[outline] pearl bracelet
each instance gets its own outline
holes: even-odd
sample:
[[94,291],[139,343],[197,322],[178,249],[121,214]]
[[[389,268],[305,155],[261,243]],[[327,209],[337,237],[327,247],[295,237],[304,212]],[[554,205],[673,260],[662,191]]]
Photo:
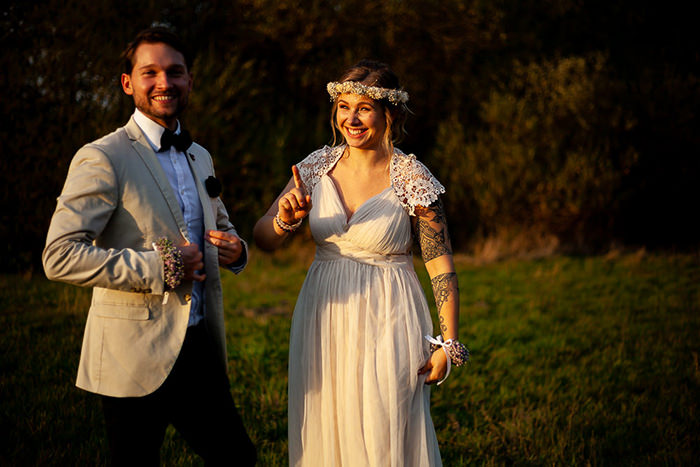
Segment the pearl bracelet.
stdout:
[[279,213],[278,212],[275,216],[275,221],[279,228],[286,232],[290,232],[289,233],[293,232],[299,228],[303,221],[303,219],[302,219],[297,222],[293,224],[289,224],[285,222],[279,217]]

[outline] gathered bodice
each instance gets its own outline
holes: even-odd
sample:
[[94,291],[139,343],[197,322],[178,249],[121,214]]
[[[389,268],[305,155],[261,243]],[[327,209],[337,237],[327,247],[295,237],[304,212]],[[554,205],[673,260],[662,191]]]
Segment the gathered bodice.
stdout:
[[312,153],[297,165],[305,188],[310,195],[314,206],[309,215],[311,231],[317,246],[316,259],[331,259],[344,256],[367,262],[384,263],[406,262],[411,248],[411,225],[410,216],[414,215],[414,208],[420,205],[427,206],[436,200],[439,194],[444,193],[444,188],[433,176],[428,169],[411,154],[407,155],[395,148],[389,166],[391,185],[381,192],[369,198],[348,218],[335,184],[328,174],[344,153],[345,146],[330,147],[326,146]]
[[411,231],[410,218],[403,208],[391,187],[366,200],[348,219],[343,205],[333,181],[328,175],[323,175],[312,193],[313,208],[309,215],[310,228],[317,246],[317,259],[331,259],[341,256],[350,256],[364,262],[385,262],[405,261],[394,256],[405,256],[410,253],[411,241]]

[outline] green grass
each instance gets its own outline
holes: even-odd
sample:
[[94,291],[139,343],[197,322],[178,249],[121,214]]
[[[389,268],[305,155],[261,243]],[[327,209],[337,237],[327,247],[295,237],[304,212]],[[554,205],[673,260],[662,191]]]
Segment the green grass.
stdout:
[[[514,260],[480,266],[467,260],[457,261],[461,293],[461,338],[472,350],[472,365],[455,370],[446,382],[432,391],[432,412],[445,465],[692,465],[700,458],[700,258],[696,255],[646,255],[641,253],[606,257],[555,257],[537,260]],[[102,417],[97,398],[73,387],[90,291],[47,281],[41,277],[0,276],[0,465],[102,465],[107,457]],[[264,466],[286,465],[286,373],[290,314],[310,260],[308,252],[294,248],[273,257],[254,252],[248,269],[239,276],[224,273],[228,347],[232,390]],[[202,465],[175,432],[169,429],[161,456],[165,465]],[[426,291],[430,283],[421,265],[416,265]]]

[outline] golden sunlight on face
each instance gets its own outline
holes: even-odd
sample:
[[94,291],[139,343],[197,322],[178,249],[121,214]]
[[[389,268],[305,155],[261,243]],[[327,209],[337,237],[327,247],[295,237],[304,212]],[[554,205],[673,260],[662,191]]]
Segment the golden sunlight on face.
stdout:
[[355,94],[341,94],[338,99],[336,123],[349,146],[357,149],[376,150],[380,148],[386,131],[386,121],[383,106],[378,102],[366,96]]
[[187,68],[183,55],[167,44],[161,43],[141,43],[134,53],[132,73],[122,75],[122,85],[125,93],[133,96],[135,106],[147,116],[161,125],[172,129],[176,126],[178,117],[186,107],[190,90],[192,86],[192,78]]

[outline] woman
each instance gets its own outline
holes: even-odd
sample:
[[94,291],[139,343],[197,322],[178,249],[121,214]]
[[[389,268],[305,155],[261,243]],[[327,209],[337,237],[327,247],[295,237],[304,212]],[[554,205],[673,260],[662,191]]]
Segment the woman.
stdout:
[[[450,363],[460,365],[468,359],[467,349],[458,342],[458,287],[443,208],[438,196],[445,189],[416,158],[393,147],[392,138],[401,135],[407,111],[408,94],[400,89],[397,77],[385,64],[364,60],[348,70],[339,81],[326,86],[333,102],[332,125],[342,136],[343,144],[318,149],[292,168],[293,177],[272,206],[254,227],[254,238],[259,247],[266,250],[278,249],[307,216],[317,249],[315,259],[310,268],[296,304],[291,327],[289,371],[289,445],[290,465],[376,466],[441,466],[438,444],[429,412],[429,385],[446,377]],[[412,229],[419,243],[434,290],[442,336],[430,343],[426,340],[432,333],[432,324],[425,297],[413,268],[411,255]]]

